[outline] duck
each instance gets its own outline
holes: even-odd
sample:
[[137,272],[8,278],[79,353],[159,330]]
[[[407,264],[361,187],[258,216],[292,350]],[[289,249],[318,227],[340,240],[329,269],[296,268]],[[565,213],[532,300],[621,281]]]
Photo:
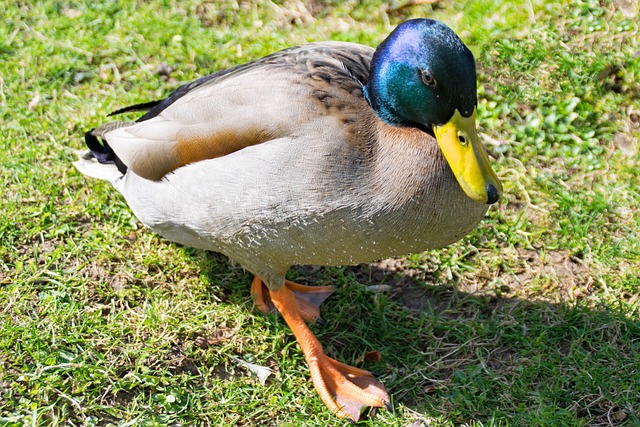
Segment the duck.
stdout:
[[110,181],[142,224],[172,242],[227,255],[254,275],[250,290],[256,307],[264,313],[279,312],[291,330],[306,359],[313,384],[324,404],[337,416],[357,422],[366,407],[391,407],[389,394],[380,380],[368,371],[330,358],[306,323],[322,323],[319,308],[335,287],[301,285],[284,278],[293,265],[339,266],[361,264],[447,246],[471,232],[502,194],[502,186],[477,135],[477,97],[475,60],[470,50],[444,22],[420,17],[400,23],[376,49],[355,43],[334,41],[316,42],[289,48],[241,65],[204,76],[173,91],[167,98],[126,107],[111,114],[145,112],[134,121],[112,121],[85,133],[87,149],[74,164],[82,174]]

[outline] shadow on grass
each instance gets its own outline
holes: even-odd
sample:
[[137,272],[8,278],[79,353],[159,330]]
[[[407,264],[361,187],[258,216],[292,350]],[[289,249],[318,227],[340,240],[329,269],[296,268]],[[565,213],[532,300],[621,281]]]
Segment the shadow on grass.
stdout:
[[[338,290],[322,307],[322,315],[328,323],[324,328],[312,327],[330,356],[350,364],[357,364],[368,351],[380,351],[382,362],[360,365],[377,373],[388,389],[397,408],[408,407],[426,417],[443,417],[456,424],[479,421],[488,425],[531,425],[596,426],[638,425],[640,418],[638,395],[640,388],[640,323],[608,308],[595,309],[578,305],[558,304],[514,298],[501,298],[491,294],[459,292],[452,284],[437,285],[433,277],[409,275],[387,269],[383,267],[365,266],[339,268],[295,267],[289,274],[290,279],[306,284],[338,286]],[[250,298],[248,286],[233,280],[223,285],[221,298],[239,302]],[[229,267],[223,256],[213,255],[207,261],[211,283],[217,283],[216,275]],[[367,289],[372,285],[391,285],[384,292],[374,293]],[[238,267],[233,275],[247,283],[251,280]]]

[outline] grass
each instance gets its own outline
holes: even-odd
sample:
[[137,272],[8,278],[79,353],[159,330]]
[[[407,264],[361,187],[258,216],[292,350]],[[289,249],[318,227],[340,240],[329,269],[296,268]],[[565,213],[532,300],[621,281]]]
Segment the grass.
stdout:
[[[0,113],[2,117],[0,172],[5,188],[0,207],[0,426],[310,426],[347,425],[330,414],[312,389],[301,353],[282,319],[254,312],[249,294],[250,275],[222,256],[173,245],[141,227],[122,199],[108,184],[83,178],[71,166],[83,132],[104,121],[107,113],[120,107],[161,97],[182,83],[288,46],[316,40],[337,39],[376,45],[396,23],[413,16],[434,17],[450,24],[475,52],[479,70],[479,111],[481,134],[505,187],[505,195],[475,232],[448,248],[358,267],[293,269],[290,277],[305,283],[338,285],[339,291],[322,306],[328,326],[314,329],[329,355],[353,365],[369,351],[380,351],[383,361],[363,364],[378,373],[392,395],[395,411],[376,411],[362,426],[632,426],[640,424],[640,156],[640,39],[637,26],[638,1],[444,1],[385,12],[392,2],[232,1],[143,2],[0,2]],[[233,358],[271,367],[275,372],[263,386]],[[368,285],[393,285],[389,291],[373,293]],[[201,335],[212,341],[206,350],[195,344]]]

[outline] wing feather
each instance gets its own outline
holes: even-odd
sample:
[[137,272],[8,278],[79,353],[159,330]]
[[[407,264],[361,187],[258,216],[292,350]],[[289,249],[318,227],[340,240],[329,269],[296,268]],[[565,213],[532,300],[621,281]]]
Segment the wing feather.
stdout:
[[248,146],[267,142],[274,139],[295,135],[299,125],[321,116],[361,107],[362,87],[368,77],[369,63],[374,49],[355,44],[340,42],[324,42],[288,49],[249,63],[204,77],[181,87],[164,100],[151,103],[149,111],[134,123],[105,132],[103,137],[121,161],[139,175],[155,181],[183,165],[230,154]]

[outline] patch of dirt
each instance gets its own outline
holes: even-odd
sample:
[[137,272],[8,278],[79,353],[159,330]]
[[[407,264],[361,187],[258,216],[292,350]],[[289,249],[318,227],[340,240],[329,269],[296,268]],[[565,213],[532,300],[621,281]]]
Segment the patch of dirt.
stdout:
[[405,285],[393,290],[391,294],[391,298],[413,312],[421,312],[427,310],[432,310],[438,312],[444,312],[452,303],[452,289],[447,286],[433,288],[428,288],[420,286],[410,285]]
[[431,272],[416,268],[410,267],[407,261],[401,258],[390,258],[373,263],[368,267],[370,271],[368,276],[368,280],[363,277],[363,283],[383,283],[390,286],[390,298],[413,312],[420,312],[426,310],[443,311],[451,305],[452,291],[451,286],[436,284],[437,280]]
[[228,381],[232,379],[233,378],[233,374],[226,370],[225,366],[221,364],[214,367],[212,372],[214,376],[224,381]]
[[[557,250],[539,251],[527,249],[516,249],[515,260],[510,261],[511,266],[509,272],[478,264],[477,268],[444,283],[431,271],[411,267],[406,259],[398,258],[386,259],[371,264],[352,267],[346,269],[361,283],[375,292],[388,291],[390,298],[412,311],[417,312],[425,310],[443,311],[455,304],[455,300],[463,295],[485,296],[493,299],[525,298],[529,300],[549,302],[568,302],[587,297],[591,294],[594,283],[593,274],[594,265],[567,251]],[[305,276],[311,276],[318,272],[319,267],[296,267]]]
[[101,400],[101,404],[111,407],[116,406],[128,406],[132,401],[135,397],[135,393],[131,391],[120,389],[115,392],[111,390],[104,394]]
[[212,346],[216,346],[224,342],[229,340],[235,336],[240,328],[231,328],[224,326],[222,326],[217,328],[210,334],[206,337],[199,336],[195,338],[195,345],[203,349],[206,349]]
[[201,373],[197,364],[195,360],[184,356],[185,355],[179,354],[181,355],[176,355],[166,361],[167,366],[167,370],[171,372],[173,375],[188,374],[195,377],[200,377]]
[[[406,259],[400,258],[389,258],[369,264],[364,264],[345,268],[345,272],[349,273],[361,284],[373,292],[388,292],[391,299],[414,312],[419,312],[426,309],[440,311],[451,305],[452,287],[439,284],[431,271],[424,269],[411,267]],[[294,269],[300,273],[302,282],[314,284],[312,277],[322,271],[322,267],[314,266],[298,266]]]
[[[89,301],[95,301],[97,306],[102,305],[102,309],[105,316],[109,315],[113,303],[115,308],[122,310],[128,310],[137,305],[136,299],[140,293],[135,286],[140,284],[134,279],[132,275],[117,270],[115,266],[105,265],[98,262],[92,261],[82,267],[80,271],[80,275],[88,280],[87,292]],[[99,282],[106,283],[113,293],[106,289]],[[116,298],[112,297],[115,293]]]
[[521,260],[520,267],[515,269],[512,274],[504,274],[499,277],[510,294],[537,298],[542,297],[543,300],[562,301],[571,301],[590,295],[594,281],[590,266],[584,261],[573,255],[568,251],[535,251],[521,248],[518,252],[518,259]]
[[[316,1],[284,0],[280,5],[273,2],[258,2],[254,0],[228,1],[212,0],[205,0],[196,8],[196,14],[204,27],[212,27],[231,26],[240,21],[241,17],[252,13],[257,10],[259,16],[262,20],[270,22],[279,27],[290,26],[308,26],[315,22],[314,16],[322,15],[331,7]],[[260,19],[253,23],[258,26],[264,25]]]

